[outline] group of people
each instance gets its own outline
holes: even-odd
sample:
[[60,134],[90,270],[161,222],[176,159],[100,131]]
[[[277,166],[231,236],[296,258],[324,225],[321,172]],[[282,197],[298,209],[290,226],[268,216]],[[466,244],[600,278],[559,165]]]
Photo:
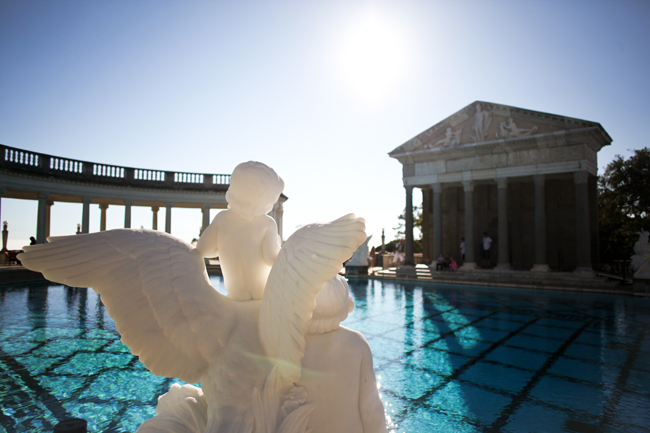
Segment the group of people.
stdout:
[[[483,232],[483,237],[479,246],[480,254],[482,260],[481,267],[489,267],[490,263],[490,259],[491,245],[493,241],[489,236],[487,232]],[[436,265],[436,271],[441,270],[456,270],[459,266],[455,259],[448,254],[444,255],[441,253],[437,261],[433,262],[430,266]],[[466,261],[466,251],[465,238],[461,237],[460,249],[461,265]]]
[[440,254],[440,255],[436,263],[436,271],[441,270],[449,270],[454,271],[458,269],[458,265],[454,258],[448,254],[446,255]]

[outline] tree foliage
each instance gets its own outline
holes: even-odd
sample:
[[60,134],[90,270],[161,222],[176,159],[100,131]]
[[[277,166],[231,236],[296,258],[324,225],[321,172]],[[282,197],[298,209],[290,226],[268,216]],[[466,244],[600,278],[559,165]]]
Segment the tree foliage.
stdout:
[[619,155],[607,166],[602,176],[598,178],[599,208],[599,228],[601,256],[609,244],[612,248],[615,259],[628,259],[632,253],[633,244],[638,239],[638,232],[643,229],[650,230],[650,148],[635,150],[635,154],[626,160]]
[[[414,240],[414,253],[422,253],[422,223],[423,219],[422,208],[421,206],[413,206],[413,218]],[[392,242],[392,248],[401,238],[401,240],[405,239],[405,211],[398,216],[398,226],[393,228],[397,233],[397,239]],[[419,232],[419,240],[418,238],[415,232]]]

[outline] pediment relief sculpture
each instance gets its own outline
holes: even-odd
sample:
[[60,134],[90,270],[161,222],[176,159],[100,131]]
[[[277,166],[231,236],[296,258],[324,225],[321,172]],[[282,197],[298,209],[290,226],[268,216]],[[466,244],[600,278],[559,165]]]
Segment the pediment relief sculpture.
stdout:
[[492,141],[525,137],[535,134],[542,134],[592,127],[602,128],[598,123],[562,116],[480,101],[476,101],[446,118],[395,149],[388,154],[395,157],[404,153],[428,151],[439,151],[461,146],[469,146]]
[[534,126],[528,129],[524,128],[518,128],[512,117],[509,117],[506,121],[499,123],[499,131],[496,132],[495,135],[497,139],[502,139],[513,138],[530,135],[534,133],[538,130],[538,126]]
[[431,149],[441,147],[445,148],[452,147],[460,145],[461,141],[462,128],[454,130],[449,126],[446,130],[445,137],[435,142],[429,143],[424,146],[425,149]]
[[471,137],[472,141],[476,142],[480,142],[487,141],[489,136],[489,128],[491,123],[492,115],[491,111],[484,107],[482,107],[481,103],[476,103],[476,111],[474,115],[473,128],[474,133]]

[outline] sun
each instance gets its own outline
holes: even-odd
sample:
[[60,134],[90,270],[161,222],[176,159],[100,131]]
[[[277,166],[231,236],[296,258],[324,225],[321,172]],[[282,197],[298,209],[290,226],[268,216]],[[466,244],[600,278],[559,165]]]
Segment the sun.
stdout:
[[339,77],[350,89],[368,101],[377,102],[391,92],[404,77],[404,72],[406,65],[406,45],[403,41],[403,36],[396,25],[374,12],[350,26],[344,34],[339,44],[337,64]]

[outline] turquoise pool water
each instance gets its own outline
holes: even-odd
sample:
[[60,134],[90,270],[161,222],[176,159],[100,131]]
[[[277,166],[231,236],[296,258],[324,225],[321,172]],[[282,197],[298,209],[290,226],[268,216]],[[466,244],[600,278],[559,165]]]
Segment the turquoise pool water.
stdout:
[[[392,431],[414,433],[447,432],[649,432],[650,421],[650,300],[614,296],[426,284],[407,284],[360,280],[349,282],[356,308],[344,325],[363,332],[373,350],[376,373]],[[47,432],[61,419],[72,416],[88,419],[91,432],[134,432],[141,421],[153,415],[157,395],[166,392],[174,380],[152,376],[120,342],[113,323],[93,291],[49,284],[0,288],[0,432]],[[215,277],[212,283],[222,290],[221,278]]]

